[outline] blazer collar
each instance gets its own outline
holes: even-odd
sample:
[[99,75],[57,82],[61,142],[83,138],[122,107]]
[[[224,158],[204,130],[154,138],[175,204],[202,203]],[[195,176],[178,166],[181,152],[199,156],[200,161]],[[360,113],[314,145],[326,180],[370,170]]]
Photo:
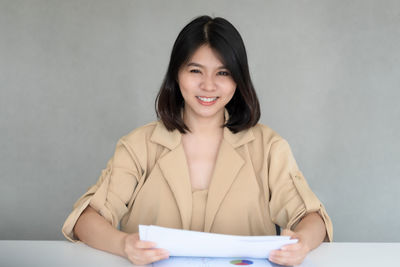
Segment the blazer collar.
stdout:
[[[184,150],[181,140],[182,135],[178,130],[168,131],[160,120],[151,136],[151,141],[159,144],[171,150],[163,155],[158,161],[160,169],[170,188],[176,200],[181,217],[183,229],[190,229],[192,213],[192,192],[189,171]],[[253,140],[254,136],[251,129],[234,134],[225,126],[223,139],[220,146],[210,184],[209,189],[205,217],[205,231],[210,232],[217,212],[224,198],[232,184],[236,179],[240,170],[246,162],[236,148]],[[225,119],[227,120],[229,115],[225,109]]]
[[[159,144],[172,150],[178,146],[181,142],[182,134],[176,129],[172,131],[168,131],[165,127],[162,121],[158,121],[150,139],[151,141]],[[232,132],[226,127],[224,127],[223,137],[234,149],[242,145],[252,141],[254,138],[253,132],[251,128],[240,132],[236,134]],[[227,122],[229,118],[229,113],[225,108],[225,122]]]

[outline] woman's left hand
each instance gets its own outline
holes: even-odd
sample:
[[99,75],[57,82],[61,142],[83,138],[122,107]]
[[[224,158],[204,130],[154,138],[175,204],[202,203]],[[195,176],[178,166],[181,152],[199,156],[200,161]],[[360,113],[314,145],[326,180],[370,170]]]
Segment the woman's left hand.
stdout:
[[298,239],[298,242],[296,243],[283,246],[281,249],[271,251],[269,258],[270,261],[279,264],[288,266],[297,265],[301,264],[307,255],[310,250],[303,240],[302,240],[301,236],[292,231],[288,229],[284,229],[281,234],[283,236],[289,236],[293,239]]

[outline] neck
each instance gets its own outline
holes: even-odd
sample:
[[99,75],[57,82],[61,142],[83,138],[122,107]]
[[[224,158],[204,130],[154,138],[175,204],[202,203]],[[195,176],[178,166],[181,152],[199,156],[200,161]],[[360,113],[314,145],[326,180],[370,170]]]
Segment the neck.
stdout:
[[183,118],[185,123],[189,128],[192,134],[211,135],[222,134],[223,130],[222,126],[224,122],[224,110],[212,117],[203,117],[197,116],[190,110],[185,108],[183,114]]

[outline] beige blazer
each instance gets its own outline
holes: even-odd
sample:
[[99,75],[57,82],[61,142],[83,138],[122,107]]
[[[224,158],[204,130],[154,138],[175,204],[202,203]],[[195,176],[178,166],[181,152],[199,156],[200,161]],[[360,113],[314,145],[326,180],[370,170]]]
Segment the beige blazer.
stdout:
[[[209,188],[204,221],[205,232],[241,235],[276,235],[275,223],[282,228],[293,228],[305,214],[312,212],[318,212],[324,220],[327,232],[327,239],[332,241],[332,223],[324,207],[309,187],[297,165],[287,142],[267,126],[258,124],[250,129],[234,134],[226,126]],[[137,232],[139,224],[185,229],[190,229],[192,213],[192,191],[186,159],[179,131],[169,132],[161,122],[157,121],[138,128],[119,140],[114,155],[96,183],[75,203],[72,213],[67,218],[62,230],[68,240],[77,241],[72,229],[83,210],[90,205],[109,221],[114,226],[126,232]]]

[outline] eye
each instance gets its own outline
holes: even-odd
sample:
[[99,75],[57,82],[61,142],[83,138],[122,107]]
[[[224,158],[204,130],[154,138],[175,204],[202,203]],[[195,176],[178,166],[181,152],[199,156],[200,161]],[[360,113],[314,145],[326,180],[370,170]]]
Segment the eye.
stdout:
[[219,74],[218,75],[224,76],[228,76],[231,74],[227,71],[221,71],[217,73]]
[[191,69],[190,72],[193,73],[201,73],[199,69]]

